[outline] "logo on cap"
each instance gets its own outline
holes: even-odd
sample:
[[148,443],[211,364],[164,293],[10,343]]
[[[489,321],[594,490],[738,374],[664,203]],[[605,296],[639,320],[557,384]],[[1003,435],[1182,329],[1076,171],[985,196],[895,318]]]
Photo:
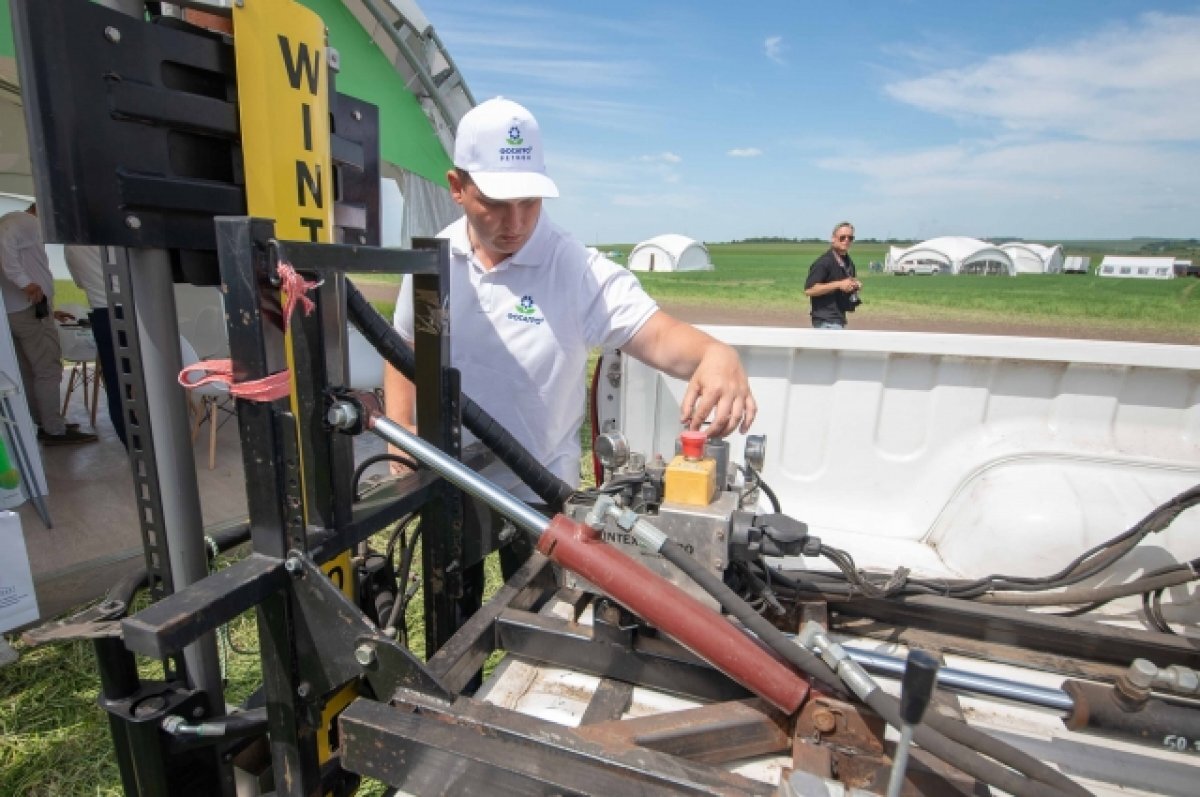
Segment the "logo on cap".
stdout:
[[524,143],[518,126],[514,125],[509,128],[507,142],[511,146],[519,146]]

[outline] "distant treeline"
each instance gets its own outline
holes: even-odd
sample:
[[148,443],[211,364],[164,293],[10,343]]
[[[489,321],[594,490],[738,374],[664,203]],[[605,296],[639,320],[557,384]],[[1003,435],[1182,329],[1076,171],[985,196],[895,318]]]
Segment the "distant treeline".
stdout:
[[[1119,240],[1082,240],[1058,242],[1046,239],[1026,239],[1015,236],[994,236],[983,240],[995,244],[1034,241],[1043,244],[1061,243],[1068,251],[1107,250],[1147,255],[1192,254],[1200,250],[1200,239],[1160,238],[1138,237]],[[706,242],[710,243],[745,244],[826,244],[828,239],[817,237],[760,236],[723,242]],[[914,239],[895,239],[857,238],[858,244],[910,245],[914,243]]]
[[[765,244],[794,243],[798,244],[827,243],[829,239],[819,237],[801,238],[773,236],[755,237],[715,243],[742,244]],[[911,243],[910,239],[895,239],[857,238],[856,241],[860,243],[893,244]]]

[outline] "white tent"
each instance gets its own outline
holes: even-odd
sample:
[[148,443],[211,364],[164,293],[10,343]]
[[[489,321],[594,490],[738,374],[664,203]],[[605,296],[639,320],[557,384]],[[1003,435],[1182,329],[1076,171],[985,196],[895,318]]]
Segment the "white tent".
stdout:
[[633,248],[628,259],[629,270],[650,272],[657,271],[710,271],[714,269],[707,249],[703,244],[685,236],[676,234],[665,234],[644,241]]
[[921,266],[927,268],[934,264],[941,272],[955,274],[1005,274],[1016,276],[1017,269],[1011,256],[1002,249],[984,241],[966,237],[939,237],[922,242],[906,249],[891,248],[885,263],[885,271],[896,273],[915,273],[912,267]]
[[1154,279],[1169,279],[1175,276],[1174,270],[1175,258],[1169,257],[1109,256],[1104,256],[1097,271],[1098,276],[1108,277]]
[[1000,245],[1000,249],[1007,253],[1014,263],[1017,273],[1058,273],[1062,271],[1064,259],[1063,251],[1060,245],[1049,247],[1041,244],[1022,242],[1011,242]]
[[1084,256],[1070,256],[1065,258],[1062,268],[1062,273],[1083,274],[1088,274],[1090,271],[1090,257]]

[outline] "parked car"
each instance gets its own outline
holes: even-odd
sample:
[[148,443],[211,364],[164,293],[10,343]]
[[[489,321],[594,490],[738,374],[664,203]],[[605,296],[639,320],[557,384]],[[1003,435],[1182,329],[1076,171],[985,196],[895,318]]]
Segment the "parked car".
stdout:
[[940,274],[940,267],[937,263],[921,262],[911,263],[905,262],[897,265],[892,273],[899,275],[924,275],[928,276]]

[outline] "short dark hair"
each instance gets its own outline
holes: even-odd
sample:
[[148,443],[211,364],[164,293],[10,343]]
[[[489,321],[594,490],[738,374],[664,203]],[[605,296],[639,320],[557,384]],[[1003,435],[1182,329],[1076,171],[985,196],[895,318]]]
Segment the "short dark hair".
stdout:
[[838,230],[844,227],[848,227],[852,230],[855,230],[854,226],[851,222],[847,221],[842,221],[835,225],[831,234],[831,237],[836,235]]

